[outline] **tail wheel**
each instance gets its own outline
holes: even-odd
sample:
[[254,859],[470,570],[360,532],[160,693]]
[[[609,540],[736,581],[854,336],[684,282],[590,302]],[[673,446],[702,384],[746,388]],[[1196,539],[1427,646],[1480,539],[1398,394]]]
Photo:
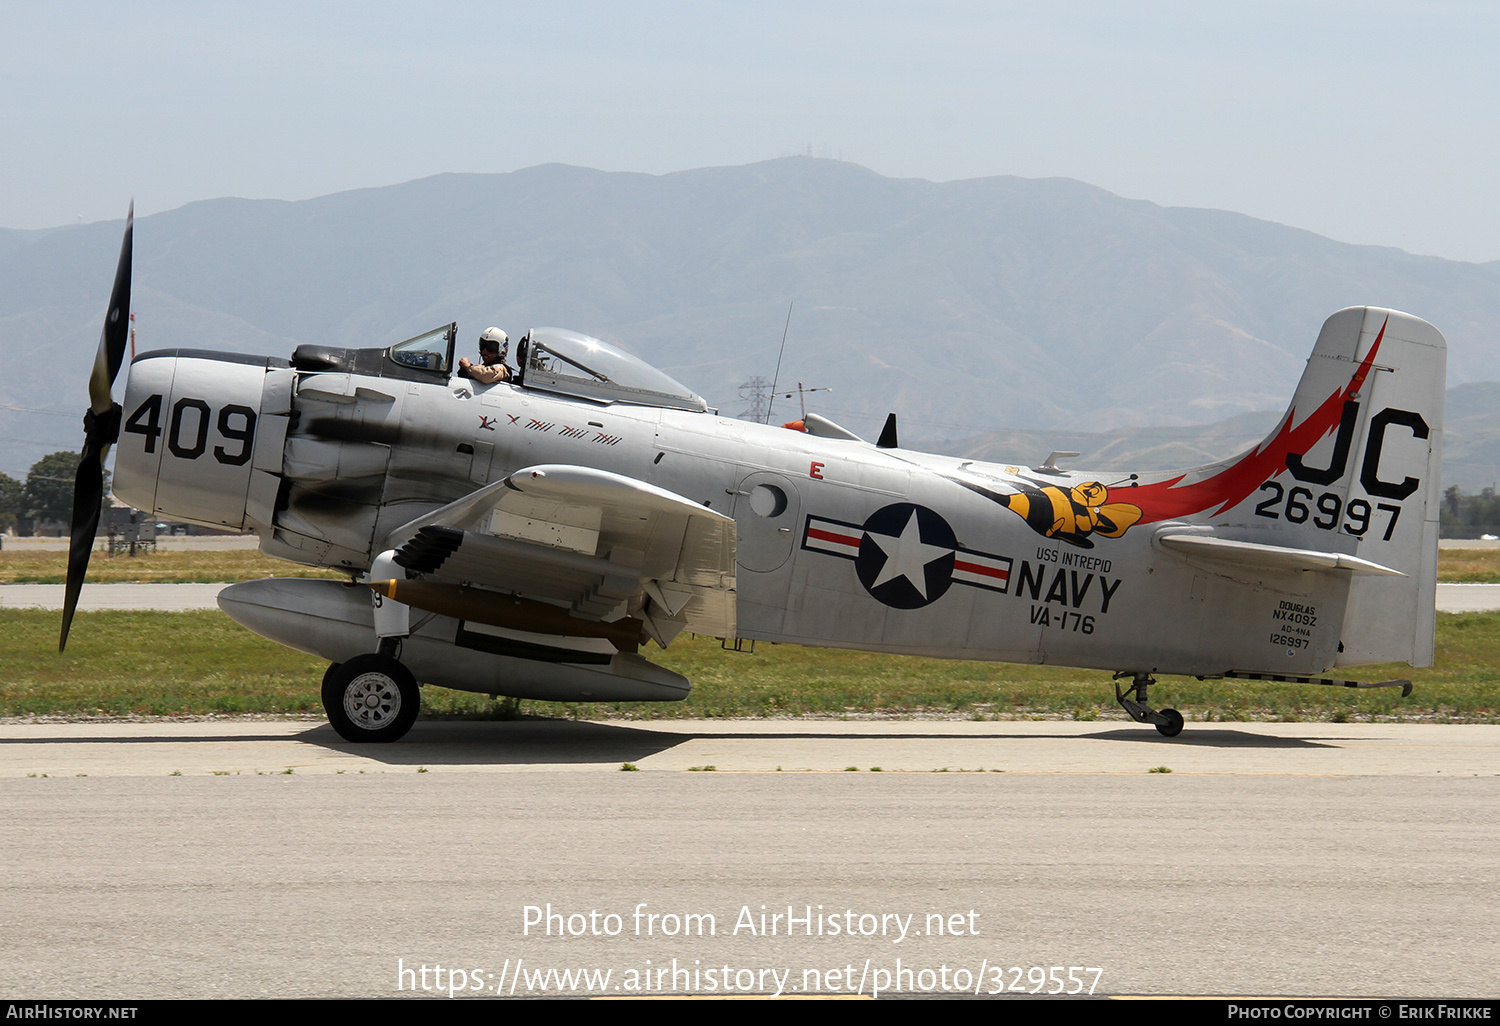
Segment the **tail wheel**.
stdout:
[[1164,737],[1175,737],[1183,730],[1185,721],[1183,715],[1177,710],[1169,708],[1160,711],[1160,715],[1166,719],[1165,723],[1156,724],[1156,728]]
[[415,722],[420,706],[419,689],[410,671],[396,659],[374,653],[360,656],[330,667],[324,678],[322,698],[330,723],[341,737],[350,742],[392,742],[404,736]]

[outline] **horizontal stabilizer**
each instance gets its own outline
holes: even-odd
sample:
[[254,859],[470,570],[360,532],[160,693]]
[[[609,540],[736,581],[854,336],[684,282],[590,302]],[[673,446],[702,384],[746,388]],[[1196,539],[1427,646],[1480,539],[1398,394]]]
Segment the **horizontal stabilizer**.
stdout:
[[1359,576],[1407,576],[1400,571],[1347,554],[1300,549],[1190,534],[1162,534],[1155,540],[1161,547],[1189,558],[1265,570],[1342,572]]

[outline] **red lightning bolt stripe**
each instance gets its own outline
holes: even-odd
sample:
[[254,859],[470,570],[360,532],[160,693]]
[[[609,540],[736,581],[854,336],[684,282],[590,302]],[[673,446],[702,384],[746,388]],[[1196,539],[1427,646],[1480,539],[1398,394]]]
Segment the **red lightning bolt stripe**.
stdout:
[[1138,523],[1150,523],[1195,514],[1217,505],[1213,515],[1219,515],[1236,505],[1258,488],[1260,484],[1286,470],[1286,457],[1292,453],[1303,454],[1336,429],[1340,422],[1344,403],[1362,388],[1383,339],[1387,318],[1366,357],[1356,369],[1345,387],[1333,393],[1305,420],[1294,428],[1297,409],[1292,408],[1277,432],[1269,441],[1219,473],[1192,484],[1179,486],[1185,475],[1151,485],[1110,489],[1107,502],[1127,502],[1140,507],[1144,513]]

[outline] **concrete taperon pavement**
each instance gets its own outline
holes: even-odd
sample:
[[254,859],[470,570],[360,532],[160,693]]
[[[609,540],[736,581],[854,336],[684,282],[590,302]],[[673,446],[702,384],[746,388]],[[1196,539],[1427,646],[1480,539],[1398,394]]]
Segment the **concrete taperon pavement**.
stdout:
[[[80,594],[78,609],[84,611],[119,609],[126,610],[153,610],[177,612],[217,608],[217,595],[228,585],[219,583],[190,583],[186,584],[86,584]],[[62,610],[65,585],[0,585],[0,608],[35,608]]]
[[[0,987],[9,998],[444,997],[452,977],[434,982],[433,968],[463,966],[465,995],[840,995],[1028,992],[1053,966],[1082,967],[1091,994],[1484,997],[1494,994],[1500,822],[1500,726],[1291,723],[1191,723],[1176,740],[1131,723],[898,721],[420,722],[401,743],[349,746],[320,722],[0,723],[0,807],[6,809]],[[718,925],[685,934],[686,916]],[[578,925],[614,912],[600,933]]]
[[403,741],[388,745],[352,745],[341,740],[325,722],[244,720],[0,724],[0,777],[54,776],[127,777],[172,775],[454,772],[506,773],[547,771],[618,772],[627,763],[646,771],[682,771],[711,766],[718,772],[959,772],[1134,775],[1165,766],[1174,773],[1297,776],[1500,776],[1500,725],[1277,723],[1193,723],[1173,740],[1129,721],[840,721],[808,720],[670,720],[650,722],[534,720],[487,722],[420,721]]

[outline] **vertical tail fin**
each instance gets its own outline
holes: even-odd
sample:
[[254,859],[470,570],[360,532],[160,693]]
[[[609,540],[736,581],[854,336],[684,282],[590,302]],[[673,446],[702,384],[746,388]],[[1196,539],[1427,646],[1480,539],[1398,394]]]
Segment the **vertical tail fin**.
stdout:
[[[1142,508],[1141,523],[1173,521],[1180,525],[1208,524],[1214,537],[1283,550],[1281,557],[1265,550],[1263,560],[1300,562],[1285,550],[1307,550],[1303,570],[1320,564],[1347,581],[1347,602],[1329,602],[1327,608],[1345,607],[1336,652],[1328,652],[1333,666],[1401,661],[1420,666],[1432,664],[1442,425],[1447,343],[1429,323],[1397,311],[1361,307],[1342,310],[1326,320],[1287,413],[1263,443],[1236,458],[1122,491],[1118,497]],[[1337,570],[1330,554],[1355,557]]]
[[1446,342],[1437,329],[1423,320],[1392,310],[1364,307],[1341,310],[1326,320],[1285,418],[1260,450],[1274,454],[1276,465],[1235,513],[1268,544],[1349,554],[1405,575],[1352,575],[1335,666],[1403,661],[1415,666],[1431,665],[1433,656],[1437,542],[1441,489],[1441,438],[1445,392]]
[[1326,322],[1297,395],[1299,401],[1320,360],[1326,367],[1320,373],[1329,376],[1356,359],[1370,368],[1358,391],[1343,402],[1338,430],[1305,453],[1287,456],[1288,490],[1300,484],[1318,493],[1331,474],[1343,470],[1325,485],[1342,493],[1345,508],[1338,531],[1355,539],[1354,555],[1402,572],[1406,577],[1352,577],[1336,666],[1401,660],[1417,667],[1433,664],[1437,545],[1441,491],[1441,445],[1445,391],[1446,341],[1433,325],[1401,312],[1359,307],[1337,313]]
[[[1432,665],[1438,527],[1441,490],[1441,437],[1445,393],[1446,341],[1433,325],[1404,313],[1376,308],[1349,308],[1326,320],[1282,428],[1300,437],[1286,452],[1283,472],[1262,486],[1254,512],[1278,544],[1343,552],[1400,572],[1403,576],[1352,576],[1335,666],[1401,661],[1417,666]],[[1274,492],[1278,482],[1284,487],[1284,499]],[[1307,419],[1293,425],[1306,409]]]

